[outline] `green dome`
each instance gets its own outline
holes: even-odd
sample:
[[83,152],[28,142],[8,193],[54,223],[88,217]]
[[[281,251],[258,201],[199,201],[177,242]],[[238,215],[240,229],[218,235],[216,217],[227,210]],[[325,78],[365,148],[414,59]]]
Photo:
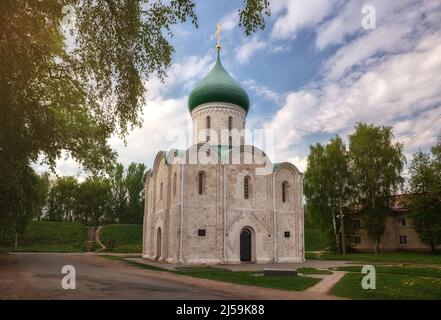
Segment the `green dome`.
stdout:
[[227,72],[222,65],[218,54],[217,61],[214,67],[207,75],[191,92],[188,99],[188,104],[190,112],[199,105],[211,102],[222,102],[231,103],[240,106],[247,112],[249,108],[249,98],[247,94],[237,81],[234,80]]

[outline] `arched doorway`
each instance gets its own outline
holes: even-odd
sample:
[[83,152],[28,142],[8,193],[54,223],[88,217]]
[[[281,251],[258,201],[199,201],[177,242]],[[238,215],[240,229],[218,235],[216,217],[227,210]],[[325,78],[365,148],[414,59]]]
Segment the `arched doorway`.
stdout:
[[157,238],[156,245],[157,243],[156,254],[156,259],[158,259],[160,258],[162,254],[161,250],[162,246],[161,242],[162,238],[162,234],[160,226],[157,231]]
[[251,262],[252,260],[252,233],[250,229],[248,228],[244,228],[241,230],[240,237],[240,261],[243,262]]

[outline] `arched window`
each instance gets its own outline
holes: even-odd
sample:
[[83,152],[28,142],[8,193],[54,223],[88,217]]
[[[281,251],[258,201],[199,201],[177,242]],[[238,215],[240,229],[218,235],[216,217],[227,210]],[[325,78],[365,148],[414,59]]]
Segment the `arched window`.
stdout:
[[198,177],[198,189],[199,195],[202,195],[204,190],[205,171],[200,171]]
[[244,199],[249,199],[250,191],[251,188],[250,183],[250,176],[246,176],[244,179]]
[[286,182],[285,180],[282,184],[282,202],[286,202],[287,200],[288,184],[287,180]]
[[233,118],[234,117],[230,116],[228,118],[228,130],[232,131],[230,130],[232,130],[232,126]]
[[177,174],[175,171],[173,181],[173,195],[176,196],[177,188]]
[[163,184],[161,181],[160,188],[160,200],[164,199],[163,198]]

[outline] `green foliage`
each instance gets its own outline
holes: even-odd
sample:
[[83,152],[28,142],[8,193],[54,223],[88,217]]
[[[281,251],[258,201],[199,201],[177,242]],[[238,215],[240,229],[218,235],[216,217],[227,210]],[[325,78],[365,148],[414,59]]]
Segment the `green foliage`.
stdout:
[[110,183],[112,187],[112,194],[113,198],[112,205],[114,213],[114,221],[121,223],[133,223],[142,224],[144,202],[144,187],[146,166],[141,163],[136,163],[132,162],[125,171],[122,164],[118,164],[110,171]]
[[109,180],[111,185],[112,193],[112,206],[114,213],[114,218],[119,222],[125,221],[126,214],[127,210],[127,192],[124,179],[124,166],[118,163],[113,169],[110,173],[110,178]]
[[433,155],[427,154],[421,152],[415,153],[409,169],[410,175],[410,181],[409,183],[411,194],[409,202],[410,215],[414,229],[417,231],[422,242],[430,246],[433,252],[441,242],[441,166],[438,165],[441,163],[441,154],[437,151],[441,149],[441,140],[432,150]]
[[78,221],[77,215],[75,209],[79,185],[77,179],[71,176],[67,176],[65,177],[58,177],[50,189],[47,200],[47,216],[48,220],[55,221],[69,221],[71,222]]
[[75,204],[75,210],[80,221],[84,224],[95,226],[102,224],[108,223],[112,221],[111,198],[111,190],[108,181],[102,178],[93,177],[88,179],[79,185],[79,186]]
[[88,178],[80,184],[75,177],[59,177],[54,181],[47,198],[47,213],[38,215],[51,221],[64,221],[79,222],[84,224],[93,225],[105,224],[117,222],[130,223],[142,223],[143,211],[143,192],[145,165],[141,164],[131,163],[125,174],[123,164],[118,164],[111,170],[110,178],[106,178],[99,176],[92,176]]
[[353,176],[353,188],[355,196],[355,202],[365,211],[367,218],[367,222],[365,227],[369,236],[376,242],[375,250],[378,251],[378,243],[385,230],[385,215],[390,205],[390,199],[392,194],[394,194],[403,183],[403,179],[401,175],[404,163],[404,157],[402,154],[402,145],[398,143],[394,144],[392,142],[393,136],[391,127],[377,126],[359,123],[357,124],[355,133],[349,136],[349,150],[351,161],[351,169]]
[[259,29],[265,29],[265,22],[263,16],[263,14],[270,16],[271,12],[270,11],[269,0],[244,0],[244,8],[239,11],[239,26],[243,27],[246,35],[249,35]]
[[106,247],[110,240],[114,241],[115,245],[112,251],[115,252],[142,252],[142,234],[143,226],[138,224],[115,224],[111,225],[106,225],[102,227],[101,236],[101,240]]
[[49,185],[49,181],[47,175],[39,176],[27,165],[19,166],[9,170],[2,164],[0,167],[1,174],[7,181],[0,180],[0,202],[1,206],[0,211],[0,241],[14,238],[16,234],[24,232],[27,222],[33,218],[40,215],[44,205]]
[[330,245],[330,239],[331,239],[330,235],[317,228],[306,228],[306,226],[304,231],[305,239],[305,250],[308,251],[313,251],[326,250]]
[[120,222],[135,223],[142,223],[143,215],[144,186],[145,180],[145,172],[146,168],[144,164],[140,163],[137,164],[132,162],[128,167],[125,179],[125,185],[127,192],[128,197],[127,210],[127,218]]
[[[342,208],[344,212],[349,212],[348,207],[350,204],[350,182],[349,159],[348,154],[341,138],[338,135],[325,146],[318,144],[310,147],[310,153],[308,157],[308,165],[305,173],[304,186],[304,192],[307,199],[306,212],[317,221],[317,226],[324,230],[333,230],[335,245],[340,250],[340,246],[342,225],[340,213],[340,199],[342,202]],[[345,239],[347,238],[350,232],[346,232]],[[344,227],[348,223],[344,220]],[[349,231],[348,228],[344,228]]]

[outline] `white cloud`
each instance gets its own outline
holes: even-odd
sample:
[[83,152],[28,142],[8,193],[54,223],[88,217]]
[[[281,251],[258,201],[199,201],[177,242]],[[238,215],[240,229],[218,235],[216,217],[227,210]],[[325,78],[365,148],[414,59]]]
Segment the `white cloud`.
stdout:
[[121,140],[115,137],[111,139],[110,145],[118,151],[119,157],[119,161],[127,166],[131,162],[144,162],[151,168],[154,158],[160,150],[168,151],[172,148],[184,148],[188,147],[191,141],[189,141],[190,135],[191,121],[189,112],[187,106],[187,95],[176,99],[169,99],[157,98],[153,100],[149,100],[144,108],[144,118],[143,127],[133,130],[126,138],[127,143],[126,147]]
[[381,27],[366,34],[355,41],[339,49],[327,62],[325,72],[327,77],[335,80],[343,76],[351,67],[365,63],[373,62],[366,59],[376,54],[387,52],[392,52],[397,50],[401,50],[404,46],[400,46],[404,37],[410,30],[401,25],[392,25],[394,26]]
[[171,66],[167,71],[167,76],[163,84],[156,75],[150,78],[145,84],[148,98],[152,99],[160,97],[178,86],[182,86],[186,89],[190,90],[195,85],[195,81],[198,80],[210,70],[214,63],[214,56],[208,54],[202,57],[198,56],[189,56],[185,57],[173,64]]
[[244,86],[250,90],[252,90],[256,95],[264,97],[267,100],[278,103],[279,102],[281,97],[278,93],[263,85],[252,79],[249,79],[243,82]]
[[320,23],[324,18],[328,16],[333,8],[343,1],[339,0],[334,1],[324,0],[310,0],[306,1],[298,0],[278,0],[273,6],[273,15],[282,12],[284,14],[279,15],[274,24],[272,31],[272,37],[278,39],[291,38],[295,37],[297,32],[304,27],[313,27]]
[[237,26],[238,26],[239,20],[239,15],[238,10],[234,10],[232,11],[226,15],[221,19],[222,31],[227,32],[231,31],[232,30]]
[[268,43],[259,39],[258,36],[253,36],[251,40],[246,39],[238,49],[236,52],[236,59],[237,59],[239,63],[244,64],[248,63],[252,54],[267,47]]
[[[352,0],[344,3],[340,8],[337,15],[323,22],[317,30],[316,47],[321,50],[330,45],[340,44],[344,42],[348,37],[361,32],[366,32],[361,28],[361,23],[363,16],[362,11],[363,6],[367,4],[364,0]],[[409,14],[416,15],[421,8],[421,3],[417,3],[413,0],[388,1],[378,0],[373,0],[368,3],[375,8],[377,27],[381,27],[387,24],[399,21],[403,21]],[[428,7],[432,1],[429,0],[423,5]]]
[[275,143],[275,151],[278,161],[284,158],[292,157],[292,153],[290,153],[293,147],[302,142],[302,140],[309,130],[308,127],[308,123],[311,119],[310,116],[319,106],[320,100],[315,93],[306,91],[300,91],[296,92],[292,92],[286,97],[284,105],[269,122],[264,124],[264,129],[273,131]]
[[305,172],[307,168],[307,156],[301,157],[295,156],[293,157],[288,159],[287,161],[294,164],[300,171],[301,172]]

